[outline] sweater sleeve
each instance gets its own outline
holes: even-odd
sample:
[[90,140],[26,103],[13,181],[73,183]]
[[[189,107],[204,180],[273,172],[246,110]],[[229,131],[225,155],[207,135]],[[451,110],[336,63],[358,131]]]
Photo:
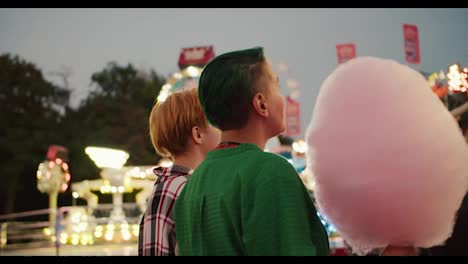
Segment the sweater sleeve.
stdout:
[[324,254],[324,249],[328,249],[327,237],[323,235],[324,230],[322,224],[318,219],[314,205],[294,168],[286,161],[278,159],[273,159],[264,164],[258,175],[252,175],[253,180],[248,191],[247,198],[244,202],[243,225],[243,238],[248,255],[311,255]]

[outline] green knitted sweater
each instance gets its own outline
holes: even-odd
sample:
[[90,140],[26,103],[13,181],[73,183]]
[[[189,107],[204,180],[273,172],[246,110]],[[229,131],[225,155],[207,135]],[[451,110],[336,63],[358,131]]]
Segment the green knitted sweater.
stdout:
[[329,255],[329,247],[327,234],[317,215],[314,205],[308,193],[292,165],[278,155],[264,152],[254,144],[242,144],[232,148],[220,149],[209,152],[206,158],[193,173],[175,203],[175,229],[180,255]]

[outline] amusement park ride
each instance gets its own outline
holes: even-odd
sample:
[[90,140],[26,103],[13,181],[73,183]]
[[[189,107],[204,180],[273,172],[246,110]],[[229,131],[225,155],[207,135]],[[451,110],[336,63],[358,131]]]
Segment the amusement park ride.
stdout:
[[198,87],[198,80],[202,71],[204,66],[215,56],[213,46],[206,46],[204,47],[198,47],[184,48],[180,54],[178,64],[180,71],[173,74],[166,83],[162,87],[160,93],[157,98],[157,101],[160,102],[164,101],[168,95],[177,90],[183,90],[189,88],[194,88]]
[[[123,207],[123,194],[139,190],[136,195],[136,203],[138,211],[142,212],[146,206],[146,201],[150,194],[156,177],[152,172],[153,166],[123,166],[129,157],[129,154],[121,150],[96,147],[88,147],[84,150],[100,169],[102,179],[77,182],[72,185],[72,194],[74,199],[81,198],[87,202],[86,208],[75,206],[69,207],[66,215],[57,214],[57,197],[59,192],[63,192],[67,189],[71,178],[67,163],[56,153],[63,153],[62,156],[66,156],[66,148],[59,146],[50,146],[48,154],[48,159],[40,164],[37,172],[38,188],[41,192],[49,194],[50,207],[49,226],[44,233],[58,240],[63,244],[94,244],[95,240],[102,237],[106,240],[127,241],[137,237],[138,233],[137,221],[126,216]],[[95,212],[103,208],[98,203],[98,196],[92,191],[104,194],[112,194],[113,199],[109,217],[95,218]]]

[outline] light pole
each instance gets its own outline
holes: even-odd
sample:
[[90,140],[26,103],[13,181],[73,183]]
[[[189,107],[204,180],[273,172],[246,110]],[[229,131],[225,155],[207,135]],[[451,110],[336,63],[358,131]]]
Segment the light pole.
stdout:
[[128,153],[124,151],[115,149],[98,147],[92,147],[90,146],[85,149],[86,154],[90,157],[101,170],[101,176],[108,181],[110,191],[113,197],[113,208],[110,217],[110,223],[126,223],[125,218],[125,214],[123,210],[123,193],[125,189],[124,185],[125,173],[122,169],[122,167],[126,162],[129,157]]
[[55,233],[57,210],[57,202],[58,194],[67,190],[71,177],[68,168],[68,164],[60,158],[56,158],[53,160],[47,160],[39,164],[36,176],[37,178],[37,187],[40,192],[49,194],[49,207],[50,211],[49,216],[49,227],[51,231],[51,236],[54,237]]

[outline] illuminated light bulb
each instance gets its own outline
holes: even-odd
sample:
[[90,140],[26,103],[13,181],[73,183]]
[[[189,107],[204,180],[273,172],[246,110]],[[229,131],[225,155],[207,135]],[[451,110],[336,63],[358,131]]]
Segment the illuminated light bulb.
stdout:
[[106,232],[106,233],[104,238],[108,241],[109,241],[113,239],[113,232]]
[[160,161],[160,166],[163,167],[169,167],[173,165],[173,161],[166,159],[164,159]]
[[462,83],[461,76],[459,68],[460,67],[456,64],[449,66],[449,72],[447,75],[449,87],[450,90],[459,91],[460,91],[460,87]]
[[111,148],[95,147],[90,146],[85,148],[85,153],[89,155],[89,156],[95,163],[99,168],[108,168],[121,169],[126,162],[129,157],[128,153],[122,150],[114,149]]
[[185,70],[188,76],[192,77],[196,77],[200,75],[200,71],[199,68],[192,66],[190,66],[185,69]]
[[95,231],[94,235],[95,233],[95,237],[99,238],[102,237],[102,232],[100,231]]
[[65,237],[66,238],[62,237],[60,239],[60,243],[62,244],[66,244],[67,242],[67,238]]
[[157,97],[157,101],[159,102],[163,102],[167,99],[168,95],[169,94],[165,92],[161,92],[159,96]]
[[51,230],[49,228],[45,228],[44,227],[43,232],[46,236],[50,236],[51,234]]
[[298,153],[305,153],[307,150],[307,146],[304,140],[298,140],[296,141],[292,144],[292,146],[294,151]]
[[167,92],[170,90],[171,86],[170,84],[164,84],[162,87],[162,91]]
[[128,240],[131,238],[131,234],[127,231],[128,232],[123,232],[122,234],[122,238],[127,241]]

